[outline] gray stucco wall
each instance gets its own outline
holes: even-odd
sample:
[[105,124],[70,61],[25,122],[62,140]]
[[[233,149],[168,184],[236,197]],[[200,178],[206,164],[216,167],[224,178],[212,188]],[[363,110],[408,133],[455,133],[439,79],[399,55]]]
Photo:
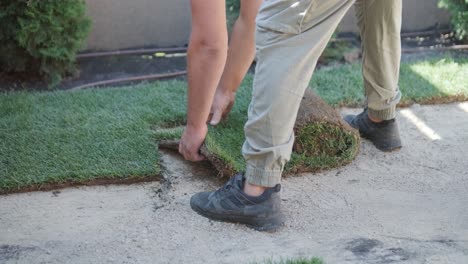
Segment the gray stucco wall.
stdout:
[[88,16],[92,19],[92,30],[88,38],[85,49],[90,50],[111,50],[149,46],[157,46],[161,47],[180,46],[186,44],[190,33],[190,11],[189,0],[86,0]]
[[[165,47],[186,45],[190,32],[190,11],[189,0],[86,0],[88,13],[93,22],[92,31],[87,41],[86,50],[111,50],[150,46]],[[449,24],[449,15],[446,11],[437,8],[437,0],[403,0],[403,31],[415,31],[432,27],[437,24],[444,25]],[[340,25],[340,31],[358,32],[354,15],[354,9],[351,9]]]

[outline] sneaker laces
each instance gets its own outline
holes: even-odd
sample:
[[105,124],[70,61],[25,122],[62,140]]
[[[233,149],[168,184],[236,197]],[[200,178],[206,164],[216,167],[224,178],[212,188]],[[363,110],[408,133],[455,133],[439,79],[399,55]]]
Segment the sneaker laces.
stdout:
[[228,191],[233,187],[236,186],[236,180],[238,175],[237,174],[233,176],[232,176],[228,182],[223,186],[216,191],[215,193],[217,194]]
[[229,191],[232,187],[233,186],[232,179],[230,179],[227,183],[216,191],[215,194],[218,194]]

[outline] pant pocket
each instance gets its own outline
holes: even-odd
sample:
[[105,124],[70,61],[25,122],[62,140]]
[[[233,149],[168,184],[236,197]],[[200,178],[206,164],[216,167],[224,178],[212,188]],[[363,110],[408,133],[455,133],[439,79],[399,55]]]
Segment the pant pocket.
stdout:
[[340,10],[346,5],[355,0],[313,0],[309,1],[309,5],[308,9],[304,11],[302,18],[300,22],[300,32],[303,32],[321,23]]
[[260,9],[257,19],[257,26],[266,30],[276,31],[281,33],[292,34],[297,34],[301,32],[301,25],[307,12],[315,0],[265,0]]

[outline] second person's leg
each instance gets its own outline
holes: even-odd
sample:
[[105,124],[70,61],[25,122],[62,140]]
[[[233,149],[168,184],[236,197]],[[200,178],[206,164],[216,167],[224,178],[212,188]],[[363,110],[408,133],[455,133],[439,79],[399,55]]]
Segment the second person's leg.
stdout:
[[348,116],[344,119],[359,130],[362,136],[371,140],[378,149],[385,151],[391,151],[402,147],[397,124],[395,120],[395,108],[401,97],[398,86],[401,52],[401,41],[400,37],[402,14],[402,0],[357,0],[355,6],[361,35],[363,56],[362,61],[362,73],[364,81],[364,86],[367,104],[367,108],[359,116]]

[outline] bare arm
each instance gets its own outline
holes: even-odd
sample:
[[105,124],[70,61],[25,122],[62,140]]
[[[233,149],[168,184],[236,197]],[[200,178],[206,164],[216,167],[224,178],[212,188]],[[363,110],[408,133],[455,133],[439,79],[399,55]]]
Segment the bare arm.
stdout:
[[227,60],[226,65],[216,92],[211,111],[212,115],[211,124],[215,125],[230,112],[231,108],[234,103],[236,91],[240,85],[254,59],[255,53],[255,21],[258,11],[263,0],[241,0],[241,7],[240,14],[234,25],[231,35]]
[[192,31],[188,51],[188,101],[187,124],[179,146],[179,151],[187,160],[196,161],[204,159],[199,153],[199,149],[206,136],[207,130],[206,122],[209,114],[214,94],[222,74],[227,55],[227,35],[225,9],[225,5],[224,1],[201,0],[191,0],[192,18]]

